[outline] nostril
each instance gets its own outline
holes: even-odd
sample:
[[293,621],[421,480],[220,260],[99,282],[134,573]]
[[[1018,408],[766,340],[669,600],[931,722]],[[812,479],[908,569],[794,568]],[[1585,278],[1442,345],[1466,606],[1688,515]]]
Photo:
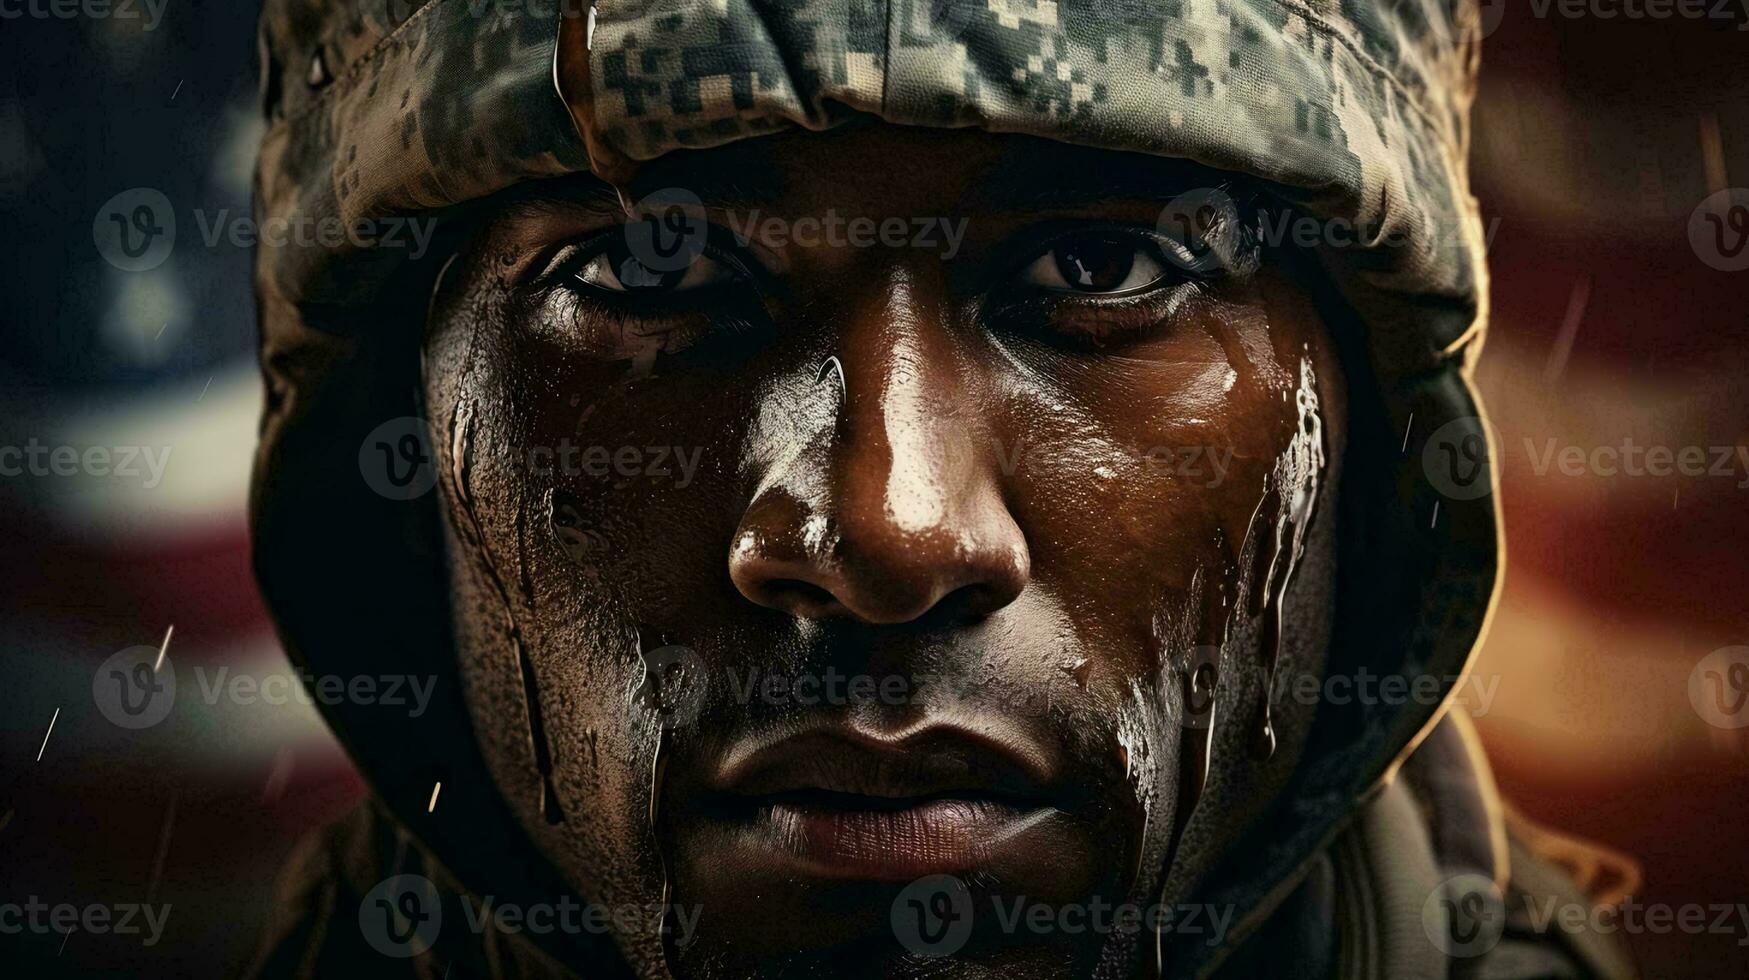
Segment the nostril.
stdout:
[[765,583],[764,590],[771,601],[783,608],[797,608],[820,609],[836,604],[836,597],[825,588],[803,580],[788,578],[776,578]]
[[928,629],[948,629],[965,627],[985,618],[1006,603],[998,598],[997,591],[985,584],[973,583],[954,589],[935,603],[918,621],[919,625]]

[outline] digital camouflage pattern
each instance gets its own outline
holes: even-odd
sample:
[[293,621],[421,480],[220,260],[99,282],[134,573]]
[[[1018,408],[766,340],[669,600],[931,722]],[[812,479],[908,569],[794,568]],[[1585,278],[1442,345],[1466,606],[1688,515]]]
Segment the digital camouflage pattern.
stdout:
[[[1267,180],[1308,213],[1363,230],[1364,306],[1420,307],[1419,329],[1383,333],[1387,365],[1427,368],[1475,326],[1484,283],[1480,224],[1467,182],[1468,116],[1480,29],[1478,6],[1465,0],[854,0],[602,0],[593,12],[582,140],[554,83],[559,21],[586,15],[580,0],[270,0],[263,14],[264,101],[275,125],[262,150],[261,202],[266,213],[355,219],[434,211],[482,197],[521,180],[589,169],[589,151],[640,162],[679,148],[707,147],[792,126],[823,129],[861,112],[908,125],[971,126],[1188,159]],[[267,272],[290,299],[344,302],[365,276],[333,276],[328,262],[356,248],[282,249]]]
[[[1450,423],[1485,438],[1468,375],[1486,318],[1485,251],[1464,162],[1481,24],[1476,0],[601,0],[593,12],[574,0],[265,0],[260,33],[266,131],[257,172],[257,218],[355,222],[395,216],[442,218],[519,182],[587,171],[620,181],[649,158],[798,127],[823,130],[863,113],[918,126],[971,126],[1194,161],[1256,178],[1302,213],[1360,231],[1360,243],[1317,250],[1361,331],[1390,443],[1376,480],[1380,501],[1361,556],[1384,572],[1348,612],[1336,643],[1376,673],[1439,677],[1454,688],[1492,607],[1500,549],[1492,496],[1442,497],[1420,467],[1428,436]],[[449,669],[448,594],[441,556],[431,552],[439,516],[430,500],[387,502],[358,480],[359,441],[385,419],[418,415],[419,348],[431,279],[404,280],[409,253],[342,240],[259,249],[256,272],[267,401],[251,506],[260,586],[293,661],[344,676]],[[1282,894],[1282,886],[1338,834],[1439,719],[1436,705],[1355,705],[1351,727],[1305,763],[1271,824],[1199,893],[1200,900],[1248,909],[1231,933],[1237,941]],[[495,856],[475,826],[449,826],[449,815],[502,811],[458,715],[437,710],[385,738],[365,713],[342,703],[323,711],[384,804],[465,881],[519,862]],[[434,773],[444,780],[445,807],[425,813]]]
[[968,126],[1187,159],[1271,181],[1314,214],[1348,221],[1395,245],[1393,286],[1472,303],[1479,285],[1479,237],[1466,177],[1469,108],[1480,25],[1476,6],[1456,0],[1312,0],[801,0],[782,4],[737,0],[672,0],[653,4],[604,2],[599,11],[591,62],[594,124],[603,142],[640,161],[679,148],[710,146],[788,126],[827,128],[853,111],[920,126]]

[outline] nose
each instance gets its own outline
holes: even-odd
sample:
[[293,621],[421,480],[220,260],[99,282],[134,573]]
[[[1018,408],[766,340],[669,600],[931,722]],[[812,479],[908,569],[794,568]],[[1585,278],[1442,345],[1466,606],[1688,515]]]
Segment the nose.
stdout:
[[935,304],[925,302],[909,282],[898,277],[854,313],[839,318],[837,359],[805,373],[811,399],[837,399],[836,417],[805,451],[791,453],[766,476],[742,517],[729,554],[730,577],[743,596],[757,604],[809,619],[845,617],[869,624],[959,625],[986,617],[1016,599],[1030,578],[1030,558],[1024,535],[1004,499],[998,444],[978,404],[976,363],[943,326]]

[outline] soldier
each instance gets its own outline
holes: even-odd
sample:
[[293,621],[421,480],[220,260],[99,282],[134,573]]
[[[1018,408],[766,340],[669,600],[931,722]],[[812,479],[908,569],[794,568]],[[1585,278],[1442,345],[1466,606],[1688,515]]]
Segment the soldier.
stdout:
[[374,789],[357,815],[307,843],[289,871],[257,973],[298,976],[404,969],[414,975],[640,976],[1626,976],[1615,947],[1532,913],[1607,900],[1632,872],[1503,809],[1465,715],[1449,706],[1492,605],[1500,550],[1480,408],[1467,378],[1484,330],[1485,256],[1464,166],[1479,20],[1471,2],[1305,4],[1280,0],[1146,4],[817,0],[780,4],[605,1],[594,7],[269,1],[262,26],[267,134],[258,171],[258,216],[425,221],[438,230],[427,255],[362,240],[261,249],[257,269],[268,399],[253,500],[257,574],[293,660],[327,674],[435,675],[439,694],[419,719],[343,702],[324,711]]

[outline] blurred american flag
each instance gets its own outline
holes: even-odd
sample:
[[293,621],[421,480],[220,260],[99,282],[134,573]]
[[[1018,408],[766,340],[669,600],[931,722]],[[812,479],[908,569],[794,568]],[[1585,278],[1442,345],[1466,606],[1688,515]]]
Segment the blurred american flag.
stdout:
[[[195,670],[264,677],[288,671],[251,584],[243,506],[260,392],[250,357],[254,336],[246,250],[203,243],[193,216],[246,215],[254,141],[252,7],[171,7],[154,31],[117,20],[9,21],[0,43],[0,207],[12,244],[0,366],[0,444],[169,447],[163,480],[81,477],[0,478],[0,533],[8,556],[0,632],[7,653],[0,811],[0,901],[173,902],[175,911],[160,945],[101,935],[6,937],[10,960],[32,972],[213,973],[247,954],[272,874],[298,833],[346,809],[363,787],[308,705],[246,706],[202,697]],[[1748,901],[1749,855],[1737,827],[1749,801],[1745,741],[1700,720],[1686,698],[1689,673],[1711,649],[1749,642],[1749,478],[1631,478],[1537,472],[1543,445],[1749,446],[1749,273],[1720,273],[1697,259],[1684,230],[1696,205],[1713,192],[1749,182],[1749,35],[1713,22],[1537,18],[1528,5],[1510,7],[1486,44],[1474,159],[1478,195],[1493,229],[1494,329],[1479,375],[1498,432],[1510,553],[1505,595],[1477,675],[1498,685],[1479,722],[1506,791],[1531,814],[1634,854],[1646,862],[1646,902]],[[112,726],[92,704],[93,671],[116,650],[159,641],[174,626],[168,653],[182,686],[171,718],[142,732]],[[150,273],[121,272],[93,248],[92,220],[109,196],[136,186],[164,192],[183,224],[173,257]],[[1749,968],[1739,936],[1632,935],[1648,977],[1737,977]]]

